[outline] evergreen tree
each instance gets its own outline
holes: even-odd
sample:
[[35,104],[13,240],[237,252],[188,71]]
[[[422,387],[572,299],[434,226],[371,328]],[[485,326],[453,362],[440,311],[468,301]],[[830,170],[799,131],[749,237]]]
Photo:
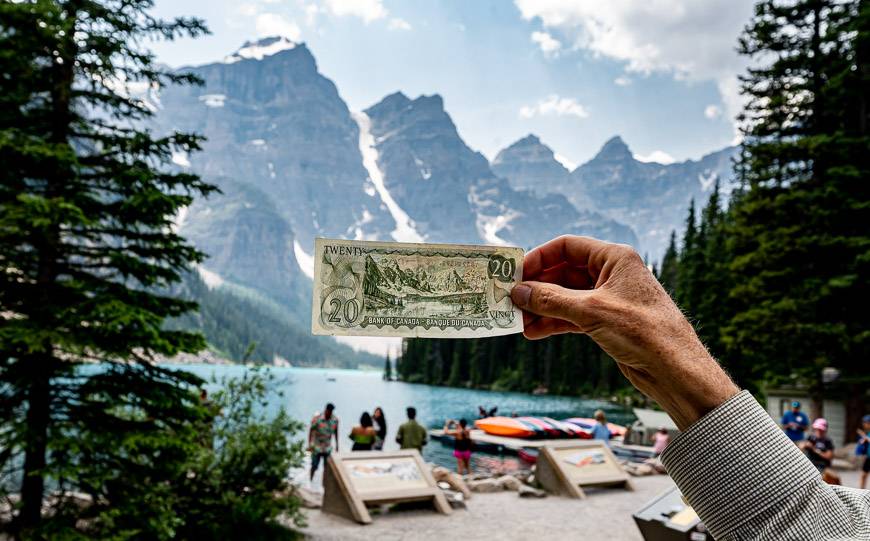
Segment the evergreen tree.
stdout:
[[754,379],[772,381],[804,381],[817,399],[822,388],[821,369],[828,366],[840,369],[840,381],[848,385],[851,396],[862,397],[869,379],[865,361],[870,355],[870,321],[864,300],[870,297],[870,173],[870,135],[868,131],[870,84],[870,3],[864,1],[806,0],[793,1],[765,0],[757,4],[755,17],[740,40],[740,52],[758,61],[742,80],[742,89],[749,102],[743,118],[745,137],[738,170],[745,183],[744,192],[732,207],[733,223],[729,237],[733,274],[740,277],[730,295],[737,305],[723,336],[731,357],[741,361]]
[[701,232],[698,228],[694,200],[691,200],[686,222],[686,227],[683,239],[683,245],[680,254],[676,285],[676,298],[681,308],[691,315],[699,304],[699,289],[698,276],[702,272],[703,262],[703,256],[702,247],[703,241]]
[[392,381],[393,377],[392,363],[390,358],[389,351],[386,355],[383,375],[383,379],[387,381]]
[[679,253],[677,247],[676,232],[672,230],[668,247],[662,259],[661,266],[656,275],[662,285],[669,294],[674,297],[676,293],[677,282],[678,278],[678,263]]
[[[135,528],[145,537],[166,538],[174,525],[160,499],[147,497],[146,485],[162,491],[163,483],[178,474],[203,413],[192,387],[199,379],[151,364],[155,356],[202,349],[202,336],[162,327],[165,318],[180,316],[194,305],[156,292],[179,280],[181,272],[203,256],[174,232],[173,219],[179,209],[214,189],[196,176],[171,170],[171,153],[197,151],[201,139],[181,132],[158,138],[142,126],[152,112],[147,97],[167,84],[196,82],[192,76],[164,71],[154,64],[152,55],[139,45],[152,39],[199,35],[207,31],[199,19],[159,20],[149,16],[150,0],[0,2],[0,64],[0,163],[0,313],[4,319],[0,338],[3,417],[2,446],[7,468],[20,464],[21,508],[15,520],[21,536],[40,536],[46,482],[92,495],[94,501],[125,502],[137,508],[142,521],[133,526],[133,518],[116,516],[118,529]],[[100,361],[105,368],[96,375],[77,368],[85,361]],[[91,454],[87,437],[98,435],[102,448]]]

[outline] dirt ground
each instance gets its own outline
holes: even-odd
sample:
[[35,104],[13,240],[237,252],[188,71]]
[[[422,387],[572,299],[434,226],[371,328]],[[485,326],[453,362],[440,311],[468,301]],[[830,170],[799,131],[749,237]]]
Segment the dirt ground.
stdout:
[[[673,486],[671,479],[663,474],[632,479],[635,490],[603,489],[588,492],[588,499],[574,500],[551,496],[541,499],[520,499],[514,491],[490,494],[474,494],[466,510],[456,509],[449,518],[427,510],[409,510],[373,515],[373,524],[363,526],[339,517],[322,513],[318,510],[307,510],[308,526],[303,531],[308,539],[320,541],[345,540],[436,540],[440,541],[489,539],[518,540],[581,539],[585,541],[643,541],[631,515],[653,498]],[[858,471],[840,471],[844,485],[857,487]]]

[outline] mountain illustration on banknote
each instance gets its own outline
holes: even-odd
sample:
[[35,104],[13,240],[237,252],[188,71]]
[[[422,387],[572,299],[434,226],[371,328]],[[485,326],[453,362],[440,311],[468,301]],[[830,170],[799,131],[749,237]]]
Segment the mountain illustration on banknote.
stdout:
[[478,258],[430,256],[415,254],[404,256],[373,254],[366,255],[363,288],[366,309],[374,313],[408,316],[416,316],[425,314],[449,317],[485,317],[487,309],[486,290],[488,280],[487,275],[486,260]]

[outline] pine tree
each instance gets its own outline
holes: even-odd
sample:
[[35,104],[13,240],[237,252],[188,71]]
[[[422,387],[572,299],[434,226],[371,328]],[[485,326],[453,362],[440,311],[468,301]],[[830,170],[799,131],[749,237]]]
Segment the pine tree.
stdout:
[[673,297],[675,296],[678,277],[678,267],[679,253],[677,247],[676,236],[676,232],[672,230],[668,247],[662,259],[661,266],[656,275],[664,288]]
[[[21,508],[16,519],[19,532],[37,532],[40,526],[46,479],[104,500],[132,502],[152,517],[154,528],[172,528],[160,523],[160,503],[135,494],[136,483],[148,479],[157,488],[183,458],[201,408],[190,386],[199,379],[151,364],[155,356],[202,349],[204,342],[200,335],[163,328],[163,321],[193,308],[193,304],[157,293],[180,279],[180,273],[203,256],[174,232],[173,219],[179,209],[214,189],[196,176],[171,170],[171,153],[197,151],[201,139],[182,132],[159,138],[142,127],[152,112],[147,97],[167,84],[196,82],[192,76],[163,71],[140,45],[150,39],[200,35],[207,31],[200,20],[187,18],[164,22],[148,15],[152,1],[59,0],[0,4],[0,60],[4,76],[0,78],[0,262],[0,313],[4,321],[0,337],[3,419],[2,447],[10,464],[21,463]],[[94,376],[77,368],[85,361],[100,361],[104,369]],[[130,463],[129,486],[109,482]],[[88,437],[97,435],[106,448],[90,454]],[[125,517],[118,518],[118,529],[125,527]]]
[[698,228],[694,200],[692,199],[686,220],[686,225],[682,248],[680,254],[676,285],[676,300],[684,310],[691,314],[698,304],[698,276],[703,265],[702,256],[700,232]]
[[736,312],[723,334],[730,356],[746,360],[753,378],[778,382],[794,378],[807,384],[817,398],[822,388],[821,368],[836,367],[853,395],[861,397],[869,379],[865,361],[870,355],[870,319],[863,299],[870,298],[870,177],[870,136],[868,132],[870,84],[870,4],[864,1],[806,0],[795,1],[767,0],[757,4],[755,17],[740,40],[740,52],[758,61],[742,80],[742,89],[749,102],[743,118],[745,138],[739,170],[746,186],[737,203],[732,205],[733,221],[729,240],[734,256],[730,269],[739,279],[731,292]]
[[392,362],[391,361],[389,352],[388,351],[385,358],[385,362],[383,375],[383,379],[390,382],[393,378]]

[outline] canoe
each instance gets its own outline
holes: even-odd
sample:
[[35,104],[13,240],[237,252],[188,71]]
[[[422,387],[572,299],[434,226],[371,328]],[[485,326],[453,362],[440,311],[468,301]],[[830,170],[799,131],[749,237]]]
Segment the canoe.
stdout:
[[578,439],[591,439],[591,431],[574,424],[546,417],[542,417],[542,419],[561,431],[563,433],[563,437]]
[[524,447],[517,450],[518,457],[524,462],[528,464],[535,464],[537,460],[539,451],[537,448],[529,447]]
[[519,421],[533,426],[544,432],[544,436],[550,438],[557,438],[564,437],[565,433],[541,418],[524,416],[516,418]]
[[[578,426],[585,429],[590,430],[592,429],[596,422],[594,418],[583,418],[576,417],[572,418],[566,419],[564,421]],[[611,434],[611,437],[621,437],[625,435],[626,427],[612,423],[607,423],[607,426]]]
[[538,429],[535,425],[523,422],[516,418],[498,416],[475,420],[475,427],[482,430],[488,434],[500,436],[520,438],[527,438],[536,436],[544,433],[543,429]]

